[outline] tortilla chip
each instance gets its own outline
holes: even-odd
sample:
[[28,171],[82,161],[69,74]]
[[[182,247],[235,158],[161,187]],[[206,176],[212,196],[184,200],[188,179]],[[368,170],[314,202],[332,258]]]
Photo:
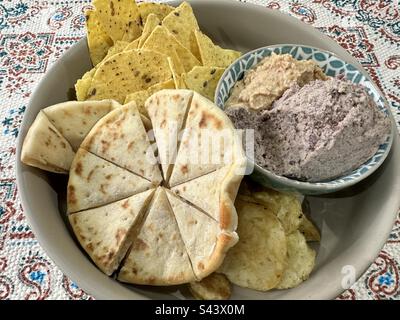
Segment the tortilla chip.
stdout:
[[224,274],[214,273],[198,282],[191,282],[189,285],[189,289],[192,294],[196,299],[203,300],[226,300],[230,298],[231,294],[231,284]]
[[146,20],[143,30],[142,34],[139,41],[138,48],[141,48],[147,39],[156,27],[160,24],[160,20],[158,18],[155,14],[149,14]]
[[310,241],[320,241],[321,239],[320,233],[316,226],[304,215],[303,214],[303,218],[301,222],[299,227],[299,231],[305,236],[307,242]]
[[91,84],[93,76],[95,73],[96,69],[94,68],[84,74],[82,78],[77,81],[75,85],[75,89],[78,102],[79,101],[83,101],[87,99],[87,94]]
[[138,47],[141,37],[138,38],[131,42],[125,47],[124,51],[135,50],[133,49],[138,49],[139,45]]
[[225,68],[232,64],[233,62],[241,56],[241,53],[237,51],[222,48],[214,44],[211,39],[204,34],[200,31],[196,30],[194,32],[199,50],[201,58],[202,64],[205,66],[209,66]]
[[131,93],[147,89],[155,84],[169,80],[172,76],[166,56],[153,51],[141,50],[131,50],[119,53],[113,56],[113,58],[106,61],[99,66],[95,73],[90,87],[88,93],[88,99],[92,100],[113,99],[121,103],[125,101],[126,96]]
[[[162,25],[166,27],[181,44],[192,52],[195,56],[198,51],[197,47],[195,46],[194,35],[194,31],[199,29],[198,24],[191,7],[187,2],[183,2],[181,5],[167,15],[162,22]],[[199,55],[195,58],[199,59]]]
[[229,250],[223,263],[219,271],[225,274],[231,282],[237,285],[255,290],[266,291],[276,287],[281,280],[287,266],[287,248],[286,237],[282,225],[273,213],[269,210],[260,205],[255,204],[242,201],[238,199],[235,204],[238,215],[238,230],[239,241],[234,247]]
[[105,58],[104,57],[104,62],[112,56],[123,51],[130,43],[125,41],[119,40],[115,42],[114,46],[113,46],[109,49]]
[[97,11],[102,26],[111,39],[115,42],[118,40],[122,40],[130,42],[134,40],[140,36],[142,27],[141,19],[138,8],[135,1],[131,0],[93,0],[93,4]]
[[215,91],[219,81],[225,69],[216,67],[208,67],[196,66],[188,73],[182,75],[184,81],[188,89],[193,90],[206,97],[212,101],[214,100]]
[[169,34],[167,29],[161,26],[157,26],[153,31],[146,41],[143,45],[142,49],[152,50],[166,55],[172,59],[175,67],[178,73],[181,74],[185,71],[177,53],[173,39]]
[[316,252],[307,245],[305,237],[298,231],[296,231],[288,236],[287,237],[288,261],[288,266],[284,273],[280,283],[275,287],[278,289],[286,289],[296,287],[308,278],[314,267],[315,263]]
[[165,4],[151,3],[139,3],[138,6],[139,12],[142,18],[142,21],[146,21],[149,15],[154,13],[161,22],[170,12],[174,10],[174,7]]
[[101,62],[106,55],[108,50],[112,45],[112,40],[107,34],[102,27],[98,16],[98,12],[94,10],[89,10],[85,11],[86,19],[87,39],[90,56],[93,66],[94,66]]
[[178,72],[176,68],[173,60],[169,57],[167,59],[169,64],[170,70],[171,71],[174,83],[176,89],[186,89],[186,85],[181,76]]
[[166,89],[174,89],[175,87],[174,83],[172,79],[169,80],[158,84],[157,84],[153,86],[146,90],[143,90],[132,93],[126,96],[125,103],[125,104],[131,102],[131,101],[135,101],[139,111],[142,115],[148,116],[147,110],[145,107],[145,103],[148,98],[153,94],[161,90]]

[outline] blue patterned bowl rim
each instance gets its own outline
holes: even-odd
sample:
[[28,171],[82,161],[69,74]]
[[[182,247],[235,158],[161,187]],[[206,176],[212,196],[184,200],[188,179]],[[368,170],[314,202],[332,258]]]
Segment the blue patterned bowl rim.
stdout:
[[355,66],[338,57],[331,52],[314,47],[297,44],[277,44],[256,49],[245,54],[240,57],[227,68],[220,79],[216,89],[214,101],[217,106],[223,109],[231,90],[236,82],[242,78],[245,72],[260,62],[260,60],[274,52],[279,54],[288,53],[297,59],[302,60],[312,59],[321,67],[328,76],[334,76],[340,73],[344,73],[347,79],[355,83],[364,85],[369,93],[373,98],[380,110],[386,114],[392,120],[392,126],[390,134],[386,141],[380,145],[378,151],[367,161],[358,168],[349,173],[337,178],[325,181],[317,182],[305,182],[280,176],[254,163],[255,171],[277,182],[280,186],[284,185],[297,190],[305,190],[314,191],[323,190],[327,192],[330,190],[335,191],[355,184],[367,177],[377,170],[379,166],[383,163],[390,151],[392,144],[395,124],[390,110],[387,105],[386,101],[374,83]]

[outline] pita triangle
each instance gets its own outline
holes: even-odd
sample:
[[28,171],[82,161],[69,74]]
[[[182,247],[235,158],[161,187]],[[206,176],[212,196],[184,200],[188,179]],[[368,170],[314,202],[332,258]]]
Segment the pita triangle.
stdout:
[[110,162],[98,157],[83,149],[79,149],[73,162],[71,168],[68,186],[67,198],[68,212],[70,213],[104,205],[133,195],[144,191],[154,186],[151,182],[137,175]]
[[93,128],[82,143],[82,148],[87,150],[96,155],[130,171],[144,178],[157,184],[162,180],[161,174],[155,156],[140,115],[134,102],[132,102],[124,106],[117,108],[109,113],[98,122]]
[[155,189],[144,192],[108,205],[69,215],[69,220],[80,243],[98,267],[107,275],[111,275],[116,269],[125,255],[132,242],[132,238],[131,234],[133,226],[139,221],[149,202]]
[[219,243],[220,230],[217,222],[209,217],[205,214],[178,198],[170,192],[167,192],[168,199],[174,213],[182,238],[191,261],[193,269],[197,278],[202,279],[217,269],[222,262],[227,249]]
[[124,263],[118,276],[118,280],[131,283],[151,285],[174,285],[186,283],[195,280],[195,277],[183,242],[179,232],[178,226],[169,205],[165,190],[159,186],[155,194],[147,216],[134,241],[131,250]]
[[220,219],[220,199],[222,190],[221,186],[224,179],[230,171],[231,166],[227,166],[207,174],[171,188],[173,192],[196,206],[204,211],[218,222]]
[[21,161],[26,164],[32,166],[48,171],[58,173],[68,173],[70,167],[75,155],[74,151],[69,143],[48,119],[42,111],[38,113],[38,114],[35,120],[29,129],[24,141],[21,153]]
[[157,143],[159,156],[163,173],[164,179],[167,180],[170,174],[169,170],[170,166],[174,161],[176,156],[176,151],[178,143],[178,136],[183,126],[187,110],[194,92],[186,90],[162,90],[153,95],[147,100],[145,105],[152,123],[155,137]]

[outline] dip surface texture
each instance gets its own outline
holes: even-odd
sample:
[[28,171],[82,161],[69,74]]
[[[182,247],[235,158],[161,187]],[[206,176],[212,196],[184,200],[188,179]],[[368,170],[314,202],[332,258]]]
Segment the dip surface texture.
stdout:
[[274,101],[282,96],[282,95],[293,83],[297,83],[300,87],[314,80],[319,79],[326,80],[328,77],[324,74],[322,70],[314,61],[308,60],[296,60],[289,54],[278,55],[273,53],[272,55],[265,58],[258,64],[247,72],[242,80],[237,82],[227,103],[227,107],[239,104],[255,110],[260,109],[269,109]]
[[234,123],[236,127],[242,129],[255,128],[255,162],[276,174],[307,181],[315,182],[335,178],[355,169],[365,162],[376,153],[380,144],[384,142],[391,129],[391,121],[378,108],[363,86],[335,78],[324,81],[317,80],[302,87],[295,84],[287,90],[281,98],[274,103],[272,109],[268,110],[255,112],[239,106],[226,109],[228,115]]

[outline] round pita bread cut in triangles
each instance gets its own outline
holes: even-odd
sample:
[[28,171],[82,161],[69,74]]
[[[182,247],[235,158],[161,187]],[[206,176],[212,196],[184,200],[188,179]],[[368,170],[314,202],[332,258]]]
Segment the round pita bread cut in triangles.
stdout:
[[26,164],[32,166],[48,171],[58,173],[68,173],[71,164],[75,155],[75,154],[71,146],[68,142],[48,119],[45,114],[41,110],[30,128],[24,140],[24,141],[21,153],[21,161]]
[[83,210],[107,204],[133,195],[151,188],[154,185],[149,181],[137,175],[110,162],[96,156],[85,150],[80,148],[77,153],[71,166],[67,192],[67,204],[69,213]]
[[81,147],[86,150],[94,154],[149,180],[157,184],[162,180],[161,174],[151,145],[139,113],[134,102],[128,104],[112,111],[100,120],[93,128],[82,143]]
[[69,220],[76,236],[79,242],[95,263],[105,274],[111,275],[117,268],[132,243],[132,230],[136,223],[140,222],[142,214],[150,200],[154,189],[144,192],[108,205],[69,215]]
[[188,107],[194,92],[187,90],[162,90],[152,95],[145,103],[145,107],[151,119],[155,137],[157,144],[160,161],[162,168],[164,180],[168,179],[170,173],[168,169],[175,159],[178,143],[178,136],[183,126]]
[[230,164],[239,158],[243,158],[243,151],[241,143],[239,141],[239,137],[227,115],[210,101],[198,94],[194,93],[186,122],[185,128],[169,183],[171,187],[185,182],[206,174]]
[[58,104],[43,109],[43,111],[51,122],[67,140],[75,151],[78,149],[83,140],[95,123],[110,111],[112,102],[111,100],[104,100],[100,101],[71,101]]
[[222,263],[226,253],[238,240],[237,234],[234,232],[228,233],[220,229],[217,222],[202,212],[178,198],[169,191],[167,193],[168,199],[174,213],[179,229],[181,235],[190,259],[193,269],[198,280],[202,279],[216,270]]
[[180,234],[179,229],[169,205],[165,190],[160,186],[156,191],[144,222],[137,234],[137,236],[134,240],[130,252],[124,262],[118,276],[118,280],[130,283],[152,285],[174,285],[186,283],[196,279],[194,274],[183,242]]

